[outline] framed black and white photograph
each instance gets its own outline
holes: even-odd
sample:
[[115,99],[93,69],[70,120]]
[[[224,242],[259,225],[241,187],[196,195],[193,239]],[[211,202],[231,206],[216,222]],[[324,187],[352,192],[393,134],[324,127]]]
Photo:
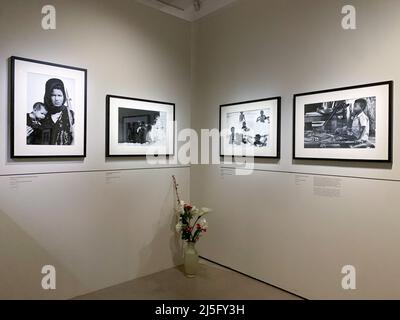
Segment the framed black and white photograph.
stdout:
[[391,142],[392,101],[393,81],[363,85],[294,95],[294,159],[341,160],[387,162],[391,162],[392,157]]
[[281,97],[272,98],[249,101],[223,105],[220,106],[220,130],[221,134],[220,153],[221,156],[243,156],[259,158],[280,158],[280,113]]
[[11,158],[52,157],[86,157],[86,114],[87,92],[87,70],[85,69],[16,57],[11,57],[11,152]]
[[107,142],[106,151],[107,156],[132,156],[165,155],[169,156],[174,154],[174,137],[175,105],[171,103],[107,95],[106,118],[106,125],[107,129],[106,138]]

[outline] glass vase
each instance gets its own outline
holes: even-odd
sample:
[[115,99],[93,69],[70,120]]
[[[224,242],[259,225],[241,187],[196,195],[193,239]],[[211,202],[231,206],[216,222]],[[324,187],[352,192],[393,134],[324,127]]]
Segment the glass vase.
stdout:
[[192,278],[196,276],[198,271],[199,265],[199,258],[198,253],[195,247],[195,243],[193,242],[187,242],[184,251],[184,267],[186,276]]

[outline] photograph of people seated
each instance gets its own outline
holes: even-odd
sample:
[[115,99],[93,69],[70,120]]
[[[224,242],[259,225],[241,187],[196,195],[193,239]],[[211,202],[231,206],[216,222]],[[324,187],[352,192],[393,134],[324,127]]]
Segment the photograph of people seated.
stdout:
[[376,144],[376,97],[368,97],[355,99],[311,104],[305,106],[304,128],[305,140],[305,148],[375,148]]
[[166,118],[167,116],[165,112],[161,112],[126,108],[119,108],[119,144],[131,145],[133,146],[142,145],[163,146],[166,142]]
[[72,109],[72,99],[68,96],[68,92],[62,80],[53,78],[47,81],[45,87],[45,92],[43,102],[35,102],[33,106],[29,106],[27,116],[26,129],[27,145],[72,145],[74,141],[74,122],[75,124],[74,112]]
[[227,114],[227,124],[230,129],[229,140],[229,144],[234,145],[246,145],[253,146],[257,148],[268,147],[270,131],[270,109],[259,109],[243,112],[235,112]]

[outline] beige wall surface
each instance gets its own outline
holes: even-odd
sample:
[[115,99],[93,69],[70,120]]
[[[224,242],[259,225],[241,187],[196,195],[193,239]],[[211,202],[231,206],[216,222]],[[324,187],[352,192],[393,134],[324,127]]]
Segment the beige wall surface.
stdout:
[[[198,130],[202,128],[218,128],[219,105],[234,102],[278,96],[282,96],[282,152],[280,161],[260,160],[256,162],[257,171],[249,176],[238,177],[223,166],[191,166],[191,194],[193,203],[212,207],[216,210],[210,218],[210,231],[202,241],[200,248],[203,256],[308,298],[400,298],[400,257],[396,248],[400,240],[399,194],[400,190],[399,131],[397,111],[400,45],[400,0],[351,0],[357,11],[357,30],[346,31],[341,27],[342,7],[349,2],[337,0],[238,0],[236,4],[193,24],[193,65],[192,127]],[[376,82],[394,79],[394,144],[393,165],[292,160],[292,124],[293,94],[318,90]],[[357,291],[344,291],[341,286],[343,265],[355,265],[357,272]]]
[[[190,168],[178,168],[176,169],[155,169],[97,172],[49,174],[18,177],[0,177],[0,299],[65,299],[91,292],[169,268],[181,263],[180,245],[175,234],[175,191],[172,184],[171,175],[175,175],[181,186],[182,197],[188,198]],[[42,277],[41,270],[44,265],[53,265],[56,269],[57,290],[44,291],[41,286]]]
[[[0,299],[70,298],[171,267],[180,262],[174,238],[174,197],[171,175],[175,174],[181,185],[183,196],[188,199],[190,168],[173,165],[160,169],[146,163],[145,159],[105,159],[105,95],[110,94],[176,103],[176,114],[179,128],[190,127],[190,24],[129,0],[85,0],[51,1],[57,11],[57,30],[45,31],[41,29],[42,7],[49,2],[32,0],[1,1],[0,10],[0,131]],[[83,160],[62,161],[30,160],[9,160],[8,123],[8,58],[13,55],[88,69],[87,157]],[[41,287],[41,268],[48,264],[57,267],[57,291],[44,291]]]

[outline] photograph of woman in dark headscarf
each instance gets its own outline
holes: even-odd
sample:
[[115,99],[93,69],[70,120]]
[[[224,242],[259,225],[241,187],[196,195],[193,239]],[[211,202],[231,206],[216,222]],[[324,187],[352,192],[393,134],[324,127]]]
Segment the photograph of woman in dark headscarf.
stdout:
[[54,78],[47,81],[45,87],[44,104],[36,103],[35,105],[44,107],[42,114],[45,114],[44,118],[40,119],[35,118],[35,127],[32,127],[32,115],[28,113],[27,132],[27,144],[56,145],[72,145],[74,140],[74,134],[73,130],[75,121],[74,117],[74,113],[71,109],[71,100],[62,80]]

